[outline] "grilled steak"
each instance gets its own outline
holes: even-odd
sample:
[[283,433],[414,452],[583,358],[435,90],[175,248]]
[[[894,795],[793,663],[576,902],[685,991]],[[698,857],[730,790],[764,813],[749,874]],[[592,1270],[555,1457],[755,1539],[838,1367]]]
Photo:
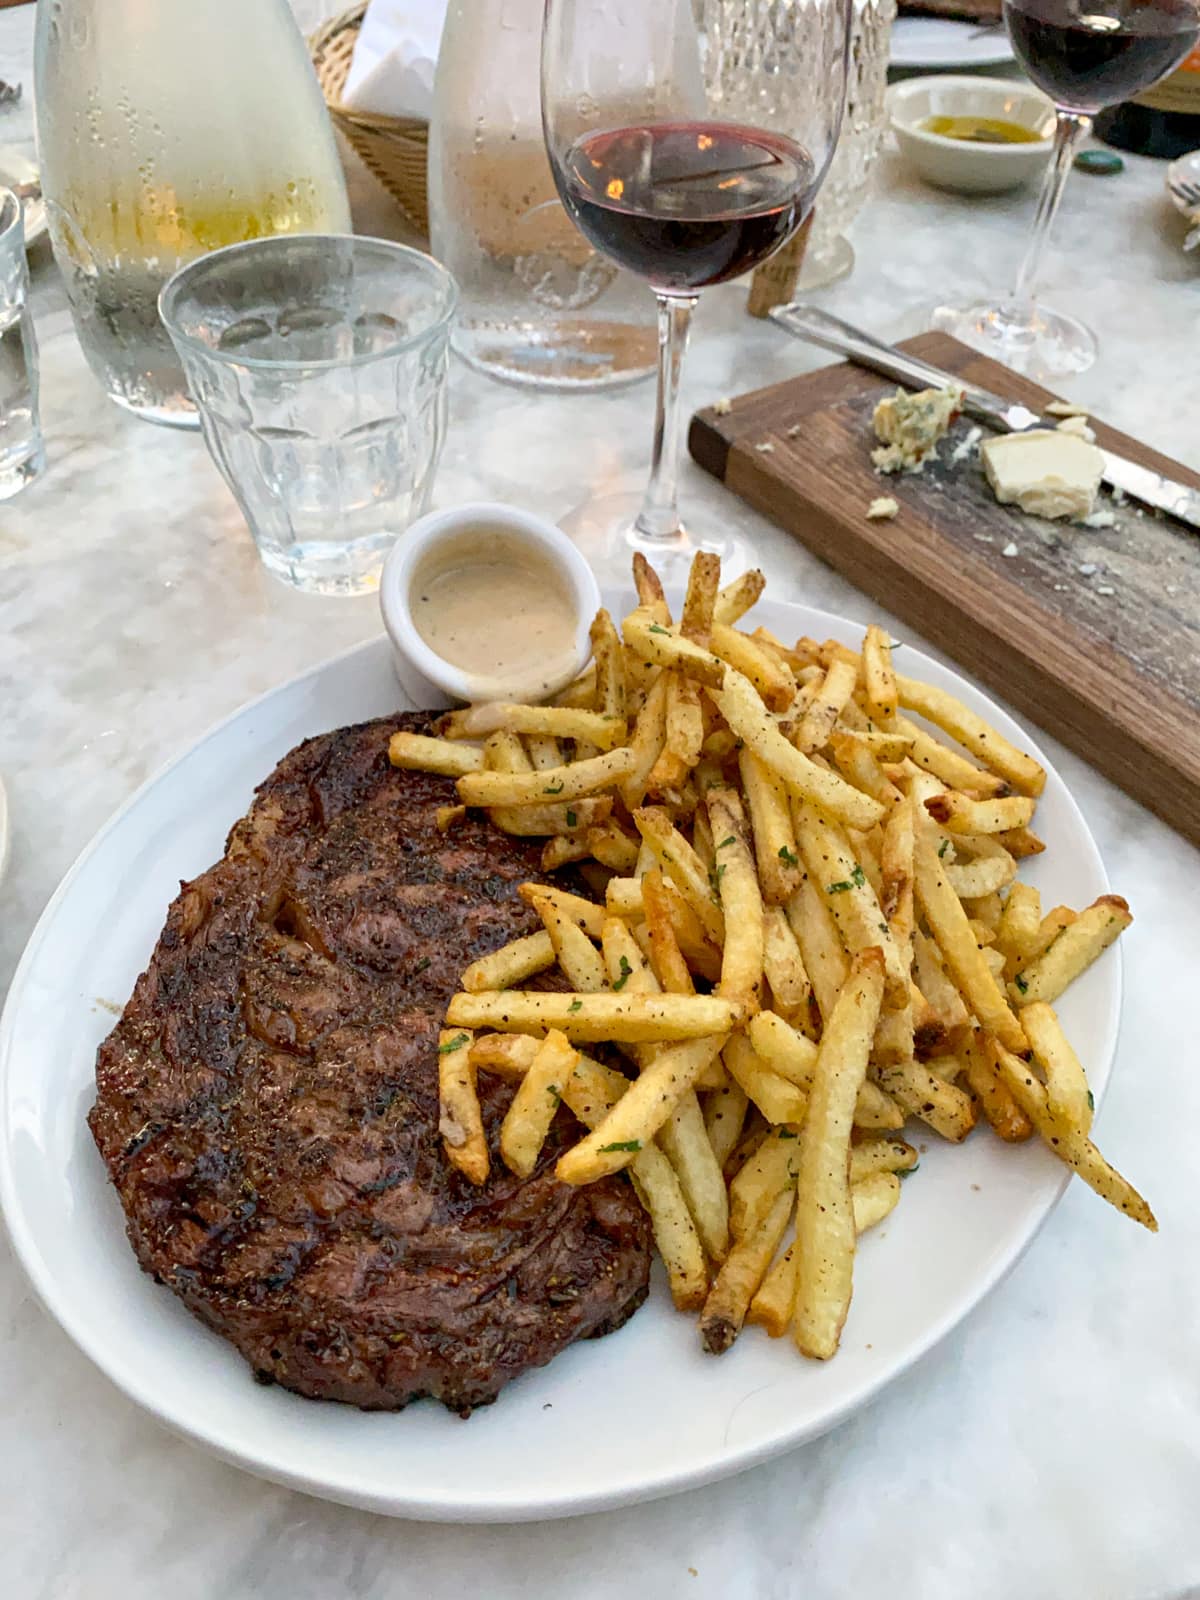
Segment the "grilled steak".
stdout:
[[427,1394],[464,1413],[575,1340],[616,1329],[646,1297],[649,1254],[647,1221],[624,1177],[573,1190],[553,1178],[555,1154],[578,1134],[560,1109],[535,1174],[521,1183],[498,1160],[498,1131],[513,1090],[485,1073],[478,1080],[494,1173],[477,1189],[446,1162],[439,1142],[436,1030],[465,963],[538,925],[516,894],[519,882],[539,877],[538,850],[473,815],[443,835],[435,826],[435,809],[455,799],[450,780],[390,768],[386,742],[395,728],[425,729],[424,717],[383,719],[306,741],[282,761],[230,834],[224,859],[183,888],[121,1020],[99,1051],[91,1129],[126,1212],[128,1234],[141,1265],[242,1352],[258,1377],[310,1395],[386,1410]]

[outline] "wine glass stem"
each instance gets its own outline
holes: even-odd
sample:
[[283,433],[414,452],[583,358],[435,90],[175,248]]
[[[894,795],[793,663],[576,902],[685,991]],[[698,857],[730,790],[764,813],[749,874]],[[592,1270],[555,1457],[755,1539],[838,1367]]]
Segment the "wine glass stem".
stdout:
[[1018,303],[1033,302],[1051,229],[1059,207],[1067,177],[1080,145],[1091,131],[1092,121],[1089,116],[1059,108],[1057,116],[1052,156],[1043,181],[1031,238],[1018,274],[1013,298]]
[[643,538],[667,542],[682,540],[684,532],[678,511],[678,468],[681,431],[680,402],[680,380],[692,313],[699,296],[658,294],[659,350],[655,428],[650,478],[636,524],[637,531]]

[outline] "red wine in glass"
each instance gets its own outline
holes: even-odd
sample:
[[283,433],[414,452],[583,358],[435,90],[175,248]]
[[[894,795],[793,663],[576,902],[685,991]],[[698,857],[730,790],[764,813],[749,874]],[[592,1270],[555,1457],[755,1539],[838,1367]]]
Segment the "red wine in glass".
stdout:
[[818,179],[813,161],[801,147],[786,137],[735,124],[701,121],[679,121],[596,132],[576,141],[567,152],[557,177],[564,204],[588,239],[607,256],[646,279],[659,291],[687,294],[748,272],[788,239],[806,212]]
[[1164,77],[1183,59],[1200,34],[1200,24],[1194,4],[1147,4],[1142,0],[1013,0],[1006,0],[1005,15],[1014,51],[1031,79],[1063,109],[1090,114],[1131,97]]

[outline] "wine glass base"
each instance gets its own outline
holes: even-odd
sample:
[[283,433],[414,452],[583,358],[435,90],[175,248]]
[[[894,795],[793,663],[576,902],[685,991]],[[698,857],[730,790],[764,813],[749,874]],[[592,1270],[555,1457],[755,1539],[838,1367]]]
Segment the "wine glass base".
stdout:
[[1096,337],[1083,323],[1070,316],[1035,303],[980,303],[964,306],[937,305],[929,319],[929,327],[946,332],[1021,373],[1039,380],[1084,372],[1094,364],[1097,353]]
[[662,541],[639,532],[635,522],[642,505],[642,497],[635,493],[606,495],[584,503],[558,519],[558,525],[575,542],[601,583],[632,587],[632,559],[635,552],[642,552],[667,588],[685,587],[693,558],[698,551],[707,551],[720,557],[722,582],[732,581],[755,564],[754,551],[747,540],[732,534],[699,534],[690,528],[679,537]]
[[805,293],[829,286],[851,274],[855,263],[855,255],[852,245],[844,236],[838,236],[816,252],[810,250],[806,252],[797,283],[797,293]]

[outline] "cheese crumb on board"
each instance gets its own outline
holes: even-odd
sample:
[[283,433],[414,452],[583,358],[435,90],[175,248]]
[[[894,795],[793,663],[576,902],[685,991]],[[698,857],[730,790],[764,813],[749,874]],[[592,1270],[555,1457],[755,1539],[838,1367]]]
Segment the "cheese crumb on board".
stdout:
[[972,427],[959,443],[953,448],[949,457],[951,464],[957,464],[968,458],[975,450],[982,437],[983,430],[978,427]]
[[721,416],[730,414],[732,410],[732,404],[729,398],[720,398],[714,404],[712,409],[715,415]]
[[1071,416],[1057,423],[1057,431],[1076,435],[1091,443],[1095,443],[1096,435],[1085,419],[1079,416]]
[[999,503],[1016,504],[1022,511],[1050,519],[1085,518],[1092,513],[1102,477],[1104,456],[1096,446],[1070,433],[1038,429],[991,437],[983,445],[981,454],[987,479]]
[[1089,408],[1076,402],[1055,400],[1046,404],[1044,410],[1049,415],[1066,418],[1077,417],[1087,418],[1090,414]]
[[942,389],[929,389],[911,393],[900,390],[878,402],[873,413],[873,428],[880,447],[872,451],[872,462],[880,473],[919,472],[931,455],[936,455],[936,446],[961,410],[963,395],[961,388],[949,387]]
[[866,514],[868,520],[889,520],[895,518],[899,510],[899,503],[893,497],[879,497],[872,500],[869,505]]

